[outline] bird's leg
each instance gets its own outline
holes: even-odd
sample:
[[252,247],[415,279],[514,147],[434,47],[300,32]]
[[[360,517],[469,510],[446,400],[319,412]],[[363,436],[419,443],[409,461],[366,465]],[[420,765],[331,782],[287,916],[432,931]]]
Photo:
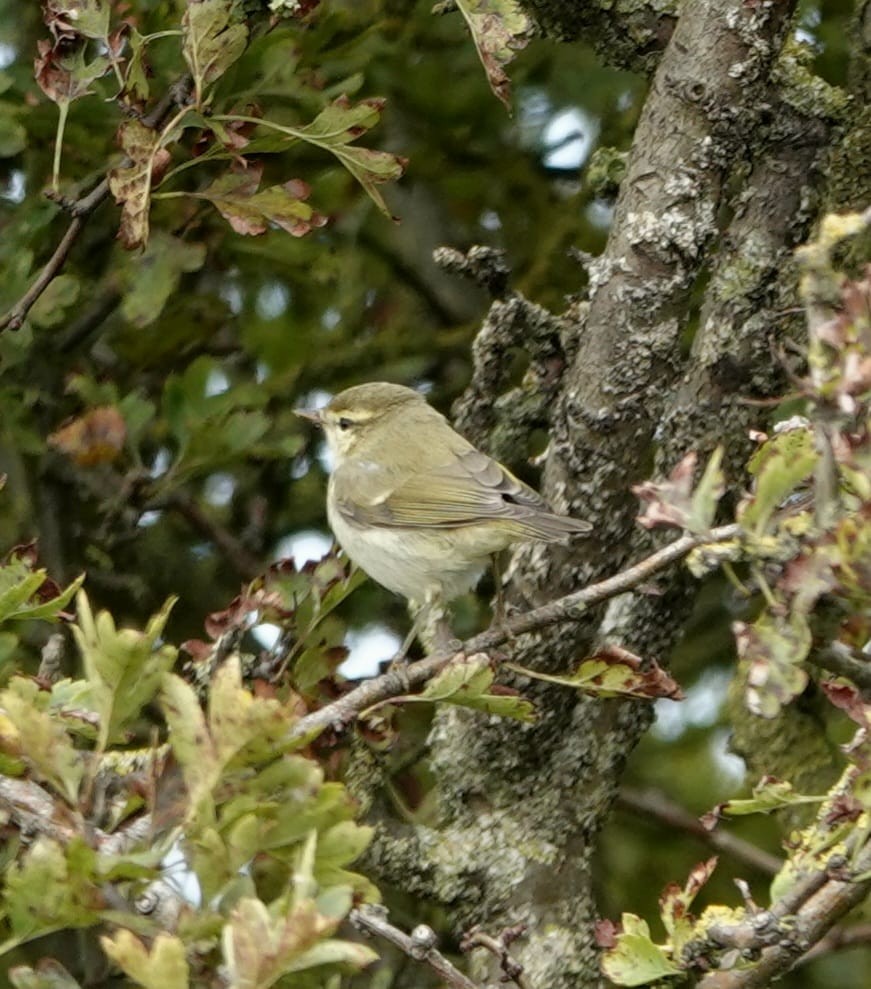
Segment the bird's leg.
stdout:
[[413,620],[412,625],[399,650],[392,658],[391,663],[391,668],[405,660],[408,652],[422,628],[424,623],[425,613],[423,608],[419,608]]
[[502,570],[500,564],[499,553],[494,553],[491,557],[495,587],[495,599],[492,625],[496,628],[503,630],[509,639],[514,639],[513,634],[509,631],[507,623],[507,615],[503,591]]
[[491,555],[491,560],[494,578],[495,590],[495,602],[493,616],[493,624],[497,626],[503,626],[505,621],[505,606],[504,597],[502,591],[502,575],[498,552]]
[[454,634],[450,624],[447,608],[443,596],[442,587],[436,586],[428,591],[423,611],[426,615],[425,625],[421,630],[421,638],[428,652],[441,653],[453,653],[460,650],[462,643]]
[[459,651],[462,643],[454,634],[449,622],[440,587],[436,586],[428,591],[422,604],[411,600],[409,606],[415,613],[412,625],[399,651],[392,657],[389,669],[395,671],[404,669],[404,661],[415,639],[419,637],[427,652],[434,653],[451,653]]

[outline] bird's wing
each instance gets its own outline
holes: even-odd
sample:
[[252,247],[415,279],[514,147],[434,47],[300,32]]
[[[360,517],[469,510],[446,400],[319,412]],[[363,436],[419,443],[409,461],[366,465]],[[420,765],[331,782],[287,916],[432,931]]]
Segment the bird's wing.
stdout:
[[353,475],[346,473],[342,480],[343,497],[337,499],[337,507],[346,520],[353,524],[378,527],[453,528],[490,521],[500,520],[519,537],[555,540],[571,534],[589,531],[589,523],[556,515],[539,495],[490,457],[469,446],[446,465],[409,473],[399,479],[391,478],[388,472],[373,466],[355,466]]

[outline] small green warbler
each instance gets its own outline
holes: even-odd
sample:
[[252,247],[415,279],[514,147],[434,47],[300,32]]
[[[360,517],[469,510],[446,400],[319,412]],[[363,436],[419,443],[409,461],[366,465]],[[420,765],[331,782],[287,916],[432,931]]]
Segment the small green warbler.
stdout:
[[408,599],[419,613],[400,654],[404,654],[427,614],[474,586],[495,556],[513,543],[526,540],[553,542],[590,531],[591,523],[554,513],[543,498],[499,463],[474,447],[414,390],[377,381],[343,390],[321,409],[295,411],[323,428],[334,464],[327,491],[327,518],[337,541],[352,561],[382,586]]

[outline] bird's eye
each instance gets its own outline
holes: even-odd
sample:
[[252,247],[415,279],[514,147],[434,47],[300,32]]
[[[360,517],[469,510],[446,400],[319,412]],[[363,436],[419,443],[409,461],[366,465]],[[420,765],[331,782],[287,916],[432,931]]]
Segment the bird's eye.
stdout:
[[352,425],[352,421],[346,417],[341,417],[338,421],[338,426],[340,430],[345,431],[349,429]]

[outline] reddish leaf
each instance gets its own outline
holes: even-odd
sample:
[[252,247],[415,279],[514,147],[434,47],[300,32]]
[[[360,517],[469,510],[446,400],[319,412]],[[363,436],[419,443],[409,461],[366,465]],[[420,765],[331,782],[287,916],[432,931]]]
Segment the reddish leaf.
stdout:
[[610,919],[598,919],[594,926],[594,936],[596,944],[601,948],[606,949],[611,949],[617,944],[617,937],[621,930],[621,926]]
[[839,709],[845,712],[850,719],[866,730],[871,729],[871,719],[869,719],[869,709],[855,685],[843,679],[825,680],[820,682],[820,686],[830,702]]
[[659,526],[685,527],[690,507],[693,477],[697,461],[697,454],[691,451],[674,468],[666,481],[660,482],[647,481],[632,487],[632,491],[646,506],[642,515],[637,518],[640,524],[649,529]]

